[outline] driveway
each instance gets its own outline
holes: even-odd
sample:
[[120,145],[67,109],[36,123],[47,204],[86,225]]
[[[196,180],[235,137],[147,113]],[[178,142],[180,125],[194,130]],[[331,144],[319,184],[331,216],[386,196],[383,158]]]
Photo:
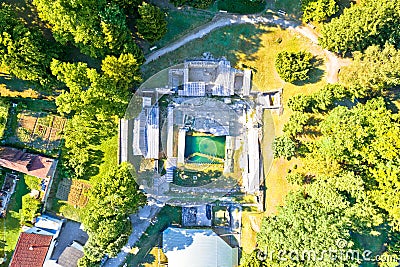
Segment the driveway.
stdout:
[[80,230],[81,223],[67,220],[63,225],[61,229],[60,234],[57,241],[58,241],[56,246],[51,257],[51,259],[57,260],[61,254],[65,249],[67,247],[74,241],[76,241],[81,244],[84,245],[88,239],[88,234],[81,229]]

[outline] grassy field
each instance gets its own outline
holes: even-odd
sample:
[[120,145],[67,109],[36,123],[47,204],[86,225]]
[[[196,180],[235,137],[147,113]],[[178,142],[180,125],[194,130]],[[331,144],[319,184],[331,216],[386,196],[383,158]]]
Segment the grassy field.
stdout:
[[243,212],[242,213],[242,224],[241,243],[242,249],[244,253],[250,254],[256,247],[256,237],[260,227],[261,227],[261,222],[263,217],[263,213],[249,212],[245,211]]
[[224,27],[214,31],[200,39],[197,39],[187,44],[176,50],[161,57],[156,61],[143,66],[142,67],[144,78],[146,79],[160,71],[172,65],[182,63],[185,59],[193,57],[201,57],[204,52],[211,52],[216,57],[226,56],[234,66],[238,60],[238,54],[250,55],[254,53],[259,49],[261,41],[260,36],[267,30],[248,24],[244,24],[242,25],[233,25],[229,27]]
[[98,182],[112,167],[117,166],[118,162],[118,155],[117,157],[118,149],[118,134],[104,141],[100,145],[93,147],[93,151],[94,150],[100,151],[101,157],[98,161],[92,164],[93,171],[89,174],[94,174],[90,177],[87,177],[92,185]]
[[[103,142],[99,145],[92,148],[95,152],[96,156],[92,163],[89,171],[82,181],[89,184],[93,185],[97,183],[112,167],[117,165],[118,137],[118,135],[116,135]],[[58,199],[55,197],[60,180],[56,180],[58,181],[52,185],[55,191],[51,193],[51,204],[48,208],[56,213],[61,215],[71,220],[80,221],[81,213],[82,209],[68,204],[68,201]]]
[[182,218],[181,208],[177,207],[168,206],[164,206],[161,210],[157,216],[157,221],[152,225],[150,225],[135,245],[139,250],[136,255],[130,254],[127,259],[128,266],[156,266],[157,261],[157,257],[151,252],[160,244],[161,244],[162,232],[168,227],[172,224],[181,224],[181,216]]
[[[20,218],[19,211],[22,207],[22,196],[23,196],[31,191],[26,184],[24,180],[23,176],[20,176],[20,180],[17,182],[16,189],[14,193],[11,198],[7,211],[6,218],[1,218],[0,221],[1,228],[3,228],[3,231],[1,231],[1,236],[3,241],[0,245],[1,257],[4,251],[7,255],[7,264],[11,258],[12,253],[18,240],[19,234],[21,230]],[[2,173],[5,175],[5,172]]]
[[265,0],[255,0],[257,1],[251,0],[218,0],[217,2],[218,8],[219,10],[223,10],[227,11],[231,13],[248,14],[252,14],[262,12],[265,8],[266,5]]
[[166,17],[168,25],[166,34],[164,35],[162,39],[154,43],[154,46],[157,46],[159,48],[164,46],[180,38],[192,30],[210,21],[213,17],[210,13],[206,12],[186,10],[181,10],[179,11],[175,10],[166,10]]
[[4,131],[6,127],[10,105],[8,101],[6,99],[2,98],[0,100],[0,139],[3,137]]

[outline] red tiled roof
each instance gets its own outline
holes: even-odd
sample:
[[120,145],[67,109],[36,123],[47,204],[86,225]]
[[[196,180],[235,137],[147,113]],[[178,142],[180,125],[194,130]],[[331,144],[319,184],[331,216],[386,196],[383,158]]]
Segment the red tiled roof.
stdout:
[[48,174],[54,160],[49,158],[44,157],[36,154],[32,154],[15,148],[5,147],[0,147],[0,166],[37,177],[42,179],[47,178]]
[[42,267],[48,251],[52,238],[52,236],[36,234],[24,233],[24,232],[20,234],[12,259],[9,267]]

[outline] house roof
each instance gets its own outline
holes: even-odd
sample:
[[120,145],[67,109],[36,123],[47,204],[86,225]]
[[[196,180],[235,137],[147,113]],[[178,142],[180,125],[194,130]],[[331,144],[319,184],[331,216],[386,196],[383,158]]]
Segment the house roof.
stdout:
[[169,227],[163,233],[163,250],[168,259],[168,267],[183,267],[187,266],[196,267],[233,267],[238,266],[238,249],[230,246],[214,232],[210,229],[195,229],[173,228]]
[[76,267],[78,264],[78,260],[84,256],[83,247],[75,242],[71,245],[72,246],[67,247],[62,253],[57,261],[58,264],[64,267]]
[[43,179],[48,178],[50,170],[54,161],[54,159],[49,158],[39,155],[25,152],[24,150],[20,150],[15,148],[7,147],[0,147],[0,166],[13,170],[37,177]]
[[35,267],[42,267],[48,251],[52,240],[52,236],[36,234],[22,232],[20,235],[12,258],[9,267],[20,267],[24,266]]

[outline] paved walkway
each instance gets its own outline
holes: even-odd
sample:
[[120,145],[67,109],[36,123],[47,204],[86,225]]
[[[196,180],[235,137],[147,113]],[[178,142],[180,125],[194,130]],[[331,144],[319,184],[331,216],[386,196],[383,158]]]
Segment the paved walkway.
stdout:
[[155,204],[151,203],[152,204],[147,205],[140,209],[138,213],[130,216],[132,224],[132,232],[129,237],[127,245],[123,248],[116,258],[111,258],[105,263],[104,267],[114,267],[121,266],[125,261],[128,254],[130,250],[139,239],[148,227],[149,227],[151,219],[155,217],[158,213],[160,211],[161,207]]

